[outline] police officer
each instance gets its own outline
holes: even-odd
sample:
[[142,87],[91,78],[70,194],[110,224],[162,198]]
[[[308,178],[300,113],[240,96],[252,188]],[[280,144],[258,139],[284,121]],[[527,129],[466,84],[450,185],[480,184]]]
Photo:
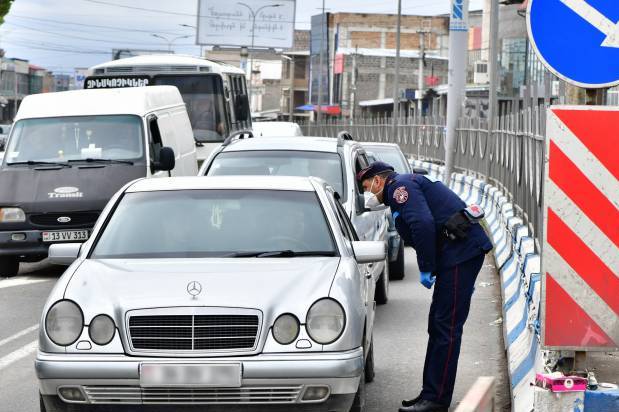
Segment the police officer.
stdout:
[[370,209],[382,203],[390,207],[399,234],[406,243],[412,245],[416,251],[421,284],[430,290],[436,281],[429,313],[428,326],[429,337],[423,373],[423,387],[419,396],[411,400],[404,400],[399,412],[432,412],[447,411],[452,399],[464,323],[467,318],[476,278],[482,266],[485,254],[493,248],[480,224],[470,224],[456,237],[446,229],[447,222],[463,221],[463,211],[467,206],[457,195],[442,183],[420,174],[397,174],[389,164],[378,161],[358,173],[357,178],[366,192],[366,206]]

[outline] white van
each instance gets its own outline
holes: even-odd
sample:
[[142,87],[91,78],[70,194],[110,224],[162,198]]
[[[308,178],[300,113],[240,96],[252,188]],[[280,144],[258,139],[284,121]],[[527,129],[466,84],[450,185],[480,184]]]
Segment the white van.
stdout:
[[103,208],[112,195],[128,182],[141,177],[176,176],[197,175],[196,147],[187,111],[178,89],[172,86],[155,86],[146,88],[82,90],[26,96],[20,107],[10,134],[0,172],[0,230],[0,276],[10,276],[17,273],[20,261],[35,261],[46,257],[49,244],[68,241],[84,241],[89,237],[90,231]]

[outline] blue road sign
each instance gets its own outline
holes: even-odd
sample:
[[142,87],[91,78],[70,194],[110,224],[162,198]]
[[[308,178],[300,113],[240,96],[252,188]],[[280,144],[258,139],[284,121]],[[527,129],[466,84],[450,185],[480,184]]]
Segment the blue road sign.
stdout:
[[619,84],[619,1],[615,0],[530,0],[527,15],[527,23],[530,41],[538,56],[555,75],[577,86],[588,88],[608,87]]

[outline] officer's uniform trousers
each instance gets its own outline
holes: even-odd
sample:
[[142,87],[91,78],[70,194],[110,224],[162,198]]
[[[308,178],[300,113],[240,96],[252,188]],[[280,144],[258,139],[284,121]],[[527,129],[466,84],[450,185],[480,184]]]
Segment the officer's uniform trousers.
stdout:
[[428,331],[429,337],[424,367],[421,397],[449,407],[451,402],[455,381],[460,350],[463,327],[468,315],[476,278],[483,264],[485,254],[493,248],[483,229],[478,225],[472,225],[466,239],[449,240],[443,235],[444,224],[453,215],[466,207],[465,203],[453,192],[440,182],[434,181],[423,175],[401,175],[394,173],[388,177],[385,187],[384,202],[391,208],[398,232],[405,242],[416,249],[419,268],[421,272],[432,272],[436,277],[428,321]]

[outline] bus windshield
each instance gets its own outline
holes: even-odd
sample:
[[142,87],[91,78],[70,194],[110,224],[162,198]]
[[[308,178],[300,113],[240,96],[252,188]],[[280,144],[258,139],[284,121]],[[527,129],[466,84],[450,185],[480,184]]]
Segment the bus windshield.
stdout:
[[225,112],[224,97],[221,82],[218,76],[214,75],[158,75],[154,77],[154,85],[172,85],[178,88],[184,100],[193,130],[196,141],[201,142],[221,142],[228,134],[228,126],[225,119]]

